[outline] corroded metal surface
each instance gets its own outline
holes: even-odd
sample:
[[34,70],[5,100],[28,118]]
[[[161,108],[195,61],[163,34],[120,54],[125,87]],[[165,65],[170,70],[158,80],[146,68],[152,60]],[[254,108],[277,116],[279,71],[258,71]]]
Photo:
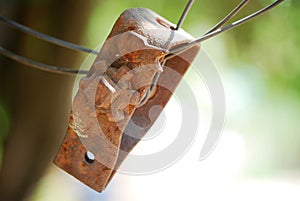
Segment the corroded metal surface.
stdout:
[[[152,106],[159,105],[163,108],[165,106],[182,77],[174,76],[174,71],[183,76],[201,47],[196,46],[166,62],[163,68],[162,64],[169,48],[191,41],[193,38],[183,31],[174,31],[172,24],[150,10],[142,8],[128,9],[119,17],[87,76],[81,79],[78,91],[74,99],[67,134],[54,160],[55,164],[92,188],[100,192],[105,188],[127,155],[151,127],[161,112],[161,109],[155,111],[150,120],[149,113]],[[152,91],[151,97],[147,95],[154,77],[160,74],[157,86]],[[143,129],[137,131],[129,122],[133,122]],[[93,153],[95,158],[88,158],[87,153]],[[124,151],[121,155],[119,149]],[[126,135],[125,131],[131,135]]]

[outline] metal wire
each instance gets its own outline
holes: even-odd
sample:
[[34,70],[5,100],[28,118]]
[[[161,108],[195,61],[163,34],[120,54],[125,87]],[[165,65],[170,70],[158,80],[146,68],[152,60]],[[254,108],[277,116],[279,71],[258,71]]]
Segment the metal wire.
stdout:
[[207,32],[204,35],[208,34],[218,29],[219,28],[220,28],[231,19],[250,1],[251,0],[244,0],[234,9],[223,19]]
[[65,41],[48,35],[41,33],[26,26],[20,24],[14,21],[4,17],[5,16],[0,16],[0,20],[13,28],[17,29],[18,30],[31,35],[35,37],[53,44],[77,51],[78,51],[95,54],[97,55],[98,53],[97,51],[81,46]]
[[[192,47],[215,36],[234,28],[251,20],[273,8],[285,0],[278,0],[266,7],[233,23],[222,28],[223,25],[227,22],[241,10],[250,0],[243,0],[240,4],[215,26],[202,36],[190,42],[180,46],[175,47],[170,49],[170,54],[166,56],[166,60],[171,58],[180,53],[183,52]],[[52,37],[34,30],[30,28],[15,22],[0,15],[0,21],[5,23],[16,29],[34,36],[38,38],[57,45],[74,50],[79,51],[95,54],[100,52],[84,47],[71,43]],[[0,46],[0,54],[18,62],[32,67],[38,69],[54,73],[65,74],[87,74],[89,71],[81,70],[77,70],[53,66],[34,61],[16,54]],[[178,30],[181,26],[189,11],[194,1],[195,0],[189,0],[189,1],[182,14],[177,25],[175,30]]]
[[271,9],[275,7],[284,1],[285,0],[278,0],[273,3],[260,10],[241,19],[232,23],[232,24],[226,26],[222,28],[220,28],[214,31],[204,35],[190,42],[180,46],[175,47],[170,49],[170,54],[166,57],[169,58],[170,58],[174,56],[174,54],[178,54],[185,51],[190,48],[194,46],[215,36],[234,28],[251,20]]
[[175,30],[179,30],[183,23],[188,13],[194,2],[194,0],[189,0],[189,1],[184,10],[179,20],[175,29]]
[[78,74],[87,74],[88,72],[89,71],[72,69],[67,68],[63,68],[55,66],[49,65],[34,61],[16,54],[0,46],[0,53],[5,56],[13,60],[18,62],[29,66],[37,69],[46,71],[54,73],[63,74],[69,74],[67,75],[73,74],[71,75]]

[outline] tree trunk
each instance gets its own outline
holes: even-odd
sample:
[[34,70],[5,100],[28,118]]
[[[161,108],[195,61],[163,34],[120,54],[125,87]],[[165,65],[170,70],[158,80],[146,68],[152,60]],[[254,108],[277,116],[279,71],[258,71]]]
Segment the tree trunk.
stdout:
[[[8,60],[1,57],[0,64],[0,104],[4,103],[10,113],[10,129],[5,141],[3,149],[2,165],[0,175],[0,200],[13,201],[18,201],[26,199],[34,189],[37,183],[53,159],[56,152],[65,134],[69,117],[72,89],[75,76],[58,75],[33,69],[23,65]],[[81,0],[77,1],[67,0],[63,1],[57,0],[33,1],[10,1],[0,0],[0,10],[2,14],[30,27],[53,36],[78,44],[84,32],[93,0]],[[80,68],[76,60],[80,53],[79,53],[42,42],[32,37],[6,27],[2,23],[0,31],[0,41],[3,46],[22,55],[48,64],[74,68]]]

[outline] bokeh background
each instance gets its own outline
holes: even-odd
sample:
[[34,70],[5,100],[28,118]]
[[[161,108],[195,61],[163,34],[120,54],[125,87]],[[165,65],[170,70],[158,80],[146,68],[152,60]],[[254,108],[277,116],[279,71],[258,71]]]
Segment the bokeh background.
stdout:
[[[199,161],[199,153],[210,123],[212,107],[207,89],[200,77],[194,76],[191,69],[185,78],[195,87],[200,114],[199,132],[193,145],[183,158],[168,169],[155,174],[139,176],[117,174],[105,192],[100,194],[96,193],[54,166],[51,162],[65,134],[70,108],[74,77],[52,74],[32,69],[0,56],[0,144],[1,152],[0,200],[12,201],[26,199],[33,201],[50,201],[54,200],[75,201],[126,200],[264,200],[299,200],[300,180],[300,39],[300,2],[296,0],[286,0],[282,5],[253,21],[203,43],[201,48],[213,61],[223,82],[226,98],[226,120],[221,139],[213,153],[205,161]],[[123,10],[133,7],[146,7],[158,13],[175,24],[187,2],[182,0],[156,0],[152,1],[130,0],[86,0],[70,1],[46,0],[36,1],[0,0],[0,14],[47,34],[92,48],[95,48],[104,41],[115,21]],[[87,55],[56,47],[16,31],[0,23],[0,41],[3,46],[25,56],[50,64],[74,68],[79,68]],[[183,26],[185,30],[195,37],[199,36],[215,24],[238,4],[240,0],[196,0]],[[235,19],[246,15],[272,2],[268,0],[252,0]],[[152,152],[163,147],[154,147],[162,144],[166,145],[171,142],[164,138],[164,143],[154,143],[150,145],[143,141],[133,152],[140,154]],[[178,105],[174,97],[166,109],[166,115],[173,113]],[[176,115],[169,115],[171,119],[167,122],[170,126],[176,122]],[[198,57],[194,65],[203,65]]]

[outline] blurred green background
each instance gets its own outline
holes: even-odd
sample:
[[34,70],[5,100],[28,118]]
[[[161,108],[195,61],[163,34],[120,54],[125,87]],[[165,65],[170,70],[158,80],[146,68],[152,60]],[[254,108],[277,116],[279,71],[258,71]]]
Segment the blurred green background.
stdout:
[[[240,179],[233,188],[246,181],[256,181],[255,185],[244,188],[250,188],[268,181],[266,186],[271,186],[273,180],[295,184],[295,186],[289,186],[290,192],[280,185],[266,190],[265,193],[283,190],[288,196],[300,191],[300,133],[297,133],[300,129],[300,29],[300,2],[296,0],[286,0],[282,5],[247,24],[209,40],[202,44],[202,48],[213,60],[220,74],[225,89],[227,110],[226,123],[223,136],[224,140],[234,132],[234,139],[242,139],[244,152],[242,168],[238,169]],[[100,195],[96,194],[77,183],[49,164],[51,166],[46,177],[38,184],[38,191],[34,193],[31,199],[35,201],[42,200],[115,200],[116,193],[122,195],[124,199],[118,197],[118,200],[137,199],[146,200],[150,197],[159,200],[170,197],[175,200],[171,195],[172,190],[163,192],[169,195],[165,197],[156,193],[157,188],[150,189],[145,187],[145,194],[137,196],[136,186],[151,177],[129,179],[124,176],[119,176],[106,193]],[[95,0],[89,2],[89,10],[85,11],[87,18],[81,38],[74,41],[91,48],[95,48],[105,40],[118,16],[127,8],[136,7],[146,7],[156,12],[175,24],[187,1],[182,0],[158,0],[152,1],[130,0]],[[185,30],[195,37],[199,36],[215,24],[233,9],[239,2],[238,0],[219,1],[215,0],[196,0],[183,26]],[[16,112],[6,95],[8,90],[1,90],[0,109],[0,149],[9,133],[12,122],[11,114]],[[251,13],[273,1],[266,0],[256,0],[250,2],[235,19]],[[79,54],[72,66],[77,69],[87,55]],[[204,187],[191,179],[178,180],[183,186],[198,185]],[[227,161],[214,158],[214,152],[209,160],[216,160],[211,166],[218,165],[222,170],[222,163]],[[47,9],[42,1],[28,1],[32,7],[40,7]],[[152,177],[158,182],[164,179],[165,175],[172,174],[167,172]],[[223,172],[230,184],[235,176],[229,176],[233,171]],[[10,9],[9,2],[2,3],[2,10]],[[209,192],[213,192],[219,190],[208,184]],[[230,141],[230,137],[227,146],[241,145]],[[240,190],[241,196],[251,194],[247,191]],[[258,191],[253,190],[253,194],[259,193],[266,187],[262,186]],[[191,197],[194,198],[208,198],[200,193],[199,197]],[[230,158],[225,150],[223,157]],[[288,200],[299,200],[299,194],[298,198],[292,197]],[[223,180],[221,175],[219,179],[215,177],[214,181]],[[230,193],[223,199],[232,198]],[[44,15],[41,11],[34,16]],[[274,199],[281,198],[274,193]],[[65,133],[61,133],[58,143]],[[215,171],[219,169],[208,169],[206,171]],[[11,91],[16,89],[9,85]],[[198,163],[197,159],[197,155],[193,160]],[[66,40],[70,41],[67,37],[61,36]],[[66,180],[68,180],[66,184],[60,184]],[[83,193],[73,189],[81,189]],[[76,16],[80,18],[80,11]],[[29,79],[36,79],[32,75]],[[191,187],[191,191],[198,191]],[[76,30],[76,24],[72,28]],[[183,173],[178,170],[177,174]],[[50,14],[46,17],[51,18]]]

